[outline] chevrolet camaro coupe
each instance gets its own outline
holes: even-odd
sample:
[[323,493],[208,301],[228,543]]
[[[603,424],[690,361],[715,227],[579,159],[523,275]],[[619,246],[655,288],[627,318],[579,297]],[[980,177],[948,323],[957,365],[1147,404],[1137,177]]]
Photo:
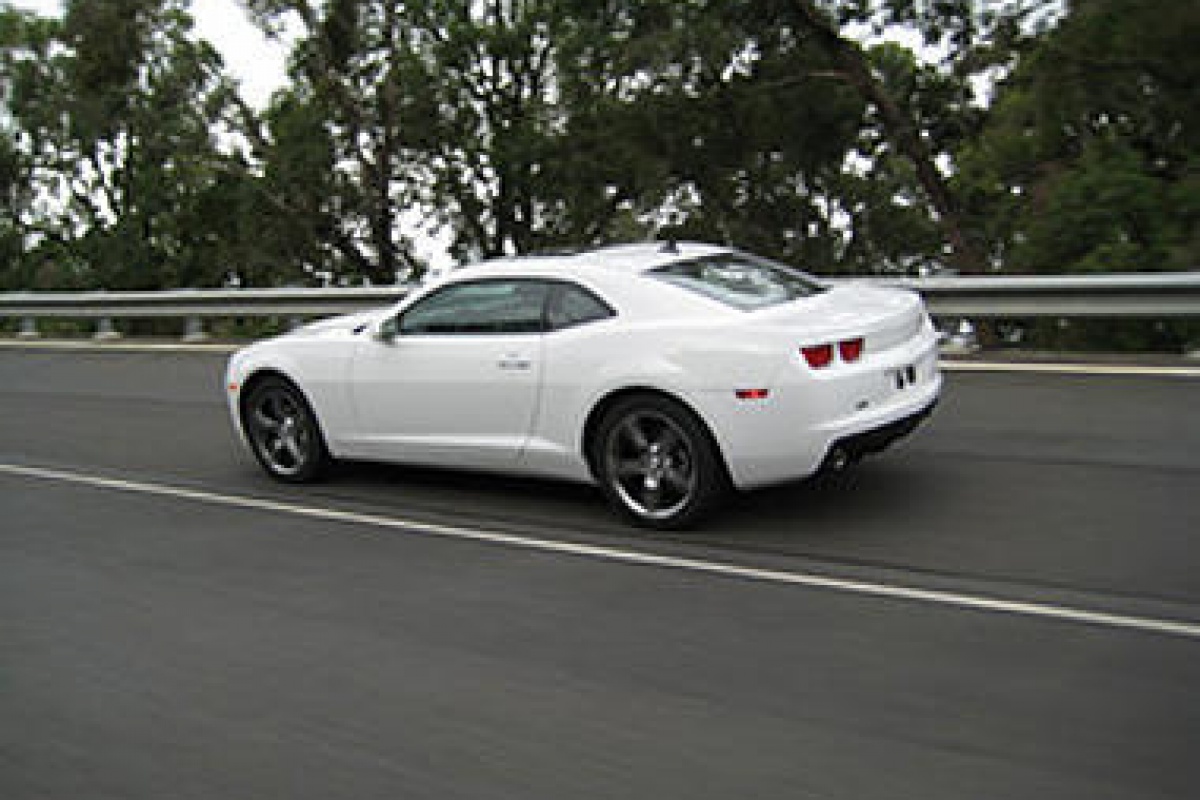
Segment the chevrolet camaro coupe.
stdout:
[[692,243],[611,246],[575,254],[499,259],[456,270],[447,277],[412,292],[393,307],[318,322],[242,349],[230,358],[227,375],[228,399],[236,429],[266,473],[286,483],[315,480],[338,458],[555,477],[598,484],[619,514],[638,526],[676,529],[693,524],[730,489],[754,489],[841,468],[907,434],[932,410],[940,391],[935,331],[919,297],[909,291],[865,286],[828,286],[802,272],[730,248]]

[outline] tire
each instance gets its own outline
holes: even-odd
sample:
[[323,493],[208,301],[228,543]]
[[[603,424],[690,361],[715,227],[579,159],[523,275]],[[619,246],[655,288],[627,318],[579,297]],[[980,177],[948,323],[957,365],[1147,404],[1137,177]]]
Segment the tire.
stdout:
[[286,483],[305,483],[315,481],[323,475],[332,462],[316,417],[303,394],[290,382],[280,377],[270,376],[255,382],[242,400],[241,409],[242,426],[255,458],[271,477]]
[[634,395],[621,400],[605,413],[596,431],[592,450],[595,475],[611,505],[627,520],[639,527],[664,530],[676,530],[692,526],[713,509],[727,492],[729,482],[717,448],[704,426],[691,411],[674,401],[658,395]]

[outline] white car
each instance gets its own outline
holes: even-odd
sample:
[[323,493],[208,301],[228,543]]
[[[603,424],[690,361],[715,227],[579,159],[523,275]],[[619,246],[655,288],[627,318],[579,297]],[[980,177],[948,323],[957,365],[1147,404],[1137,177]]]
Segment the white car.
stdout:
[[804,478],[823,468],[838,469],[908,433],[933,408],[940,390],[935,331],[919,297],[908,291],[867,287],[827,287],[811,276],[736,250],[701,243],[621,245],[576,254],[502,259],[467,267],[414,292],[391,308],[323,321],[240,350],[228,364],[229,403],[237,429],[263,468],[278,480],[300,482],[316,479],[334,459],[370,460],[547,476],[598,484],[618,511],[636,525],[672,529],[692,524],[730,488],[749,489]]

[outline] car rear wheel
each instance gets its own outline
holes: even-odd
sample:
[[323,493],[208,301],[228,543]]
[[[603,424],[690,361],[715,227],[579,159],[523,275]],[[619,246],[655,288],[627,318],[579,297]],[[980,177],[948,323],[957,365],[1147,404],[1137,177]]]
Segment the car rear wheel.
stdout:
[[277,377],[267,377],[254,384],[247,393],[242,406],[242,420],[247,439],[258,462],[273,477],[284,482],[299,483],[313,481],[325,471],[331,460],[315,415],[301,392],[288,381]]
[[724,469],[716,448],[702,424],[689,410],[665,397],[653,395],[638,395],[621,400],[604,415],[597,431],[594,454],[597,477],[611,504],[625,517],[636,525],[658,529],[680,529],[694,524],[718,502],[727,487]]

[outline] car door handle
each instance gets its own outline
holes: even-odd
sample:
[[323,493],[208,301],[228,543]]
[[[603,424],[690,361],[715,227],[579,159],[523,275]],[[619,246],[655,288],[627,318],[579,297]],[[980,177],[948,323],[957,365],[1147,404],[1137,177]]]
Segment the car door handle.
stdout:
[[517,354],[509,354],[501,357],[496,364],[501,370],[524,371],[531,369],[532,365],[532,360]]

